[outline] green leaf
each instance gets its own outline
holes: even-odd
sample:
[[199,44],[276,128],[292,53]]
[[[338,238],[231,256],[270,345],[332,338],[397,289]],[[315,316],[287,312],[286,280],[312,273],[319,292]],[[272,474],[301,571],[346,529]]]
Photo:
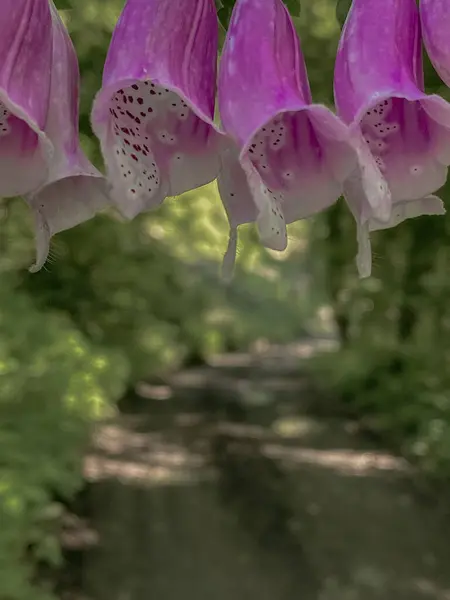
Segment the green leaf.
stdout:
[[[218,13],[218,17],[220,22],[225,29],[228,29],[229,23],[234,5],[236,0],[215,0],[216,6]],[[301,4],[301,0],[284,0],[287,7],[290,13],[294,17],[298,17],[300,14]]]
[[352,0],[337,0],[336,11],[336,17],[341,27],[343,27],[344,24],[348,13],[352,3]]
[[301,7],[301,0],[285,0],[285,3],[288,9],[292,16],[297,17],[300,15]]
[[230,18],[231,18],[232,8],[228,7],[223,7],[218,11],[218,15],[219,21],[226,31],[228,29]]

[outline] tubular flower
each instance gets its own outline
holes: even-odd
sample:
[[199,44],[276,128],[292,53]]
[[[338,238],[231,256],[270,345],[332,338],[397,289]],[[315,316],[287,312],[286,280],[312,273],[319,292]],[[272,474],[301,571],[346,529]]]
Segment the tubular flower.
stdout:
[[450,162],[450,107],[440,96],[424,94],[421,38],[418,12],[415,0],[354,0],[344,27],[336,59],[334,89],[338,113],[349,126],[360,164],[345,183],[344,195],[357,222],[359,248],[357,262],[361,276],[370,276],[371,268],[370,230],[394,226],[405,219],[423,214],[441,214],[445,213],[441,199],[431,195],[445,183]]
[[[245,173],[245,178],[229,177],[224,166],[219,177],[219,188],[230,222],[230,244],[226,262],[231,266],[233,261],[229,254],[233,252],[237,226],[248,221],[256,221],[261,241],[266,247],[282,252],[287,246],[286,224],[308,217],[331,206],[341,194],[343,182],[356,166],[356,155],[348,140],[348,128],[326,107],[313,104],[305,65],[296,31],[286,8],[281,0],[237,0],[224,47],[219,73],[219,109],[224,130],[234,141],[238,149],[240,165]],[[236,165],[232,149],[225,162]]]
[[157,206],[169,195],[174,196],[208,183],[216,178],[220,164],[220,150],[224,137],[213,124],[215,97],[218,27],[214,0],[178,0],[174,3],[166,0],[128,0],[114,32],[103,74],[103,85],[94,102],[92,121],[94,131],[100,140],[112,189],[112,199],[124,216],[132,218],[141,212]]
[[52,153],[52,146],[43,131],[46,123],[50,91],[50,79],[52,56],[52,32],[51,17],[48,0],[2,0],[2,16],[0,20],[0,55],[2,59],[0,66],[0,197],[10,197],[25,194],[37,188],[46,178],[48,160]]
[[450,87],[450,42],[449,38],[450,22],[450,3],[446,0],[421,0],[419,5],[423,36],[426,50],[430,59],[443,81]]
[[55,153],[50,165],[47,181],[40,189],[26,197],[34,215],[36,234],[36,263],[29,269],[33,272],[38,271],[44,264],[48,256],[50,240],[53,235],[89,219],[108,204],[105,180],[89,161],[81,149],[78,134],[79,102],[79,71],[76,53],[68,33],[55,7],[51,1],[53,29],[53,59],[51,79],[51,96],[45,133],[54,145]]

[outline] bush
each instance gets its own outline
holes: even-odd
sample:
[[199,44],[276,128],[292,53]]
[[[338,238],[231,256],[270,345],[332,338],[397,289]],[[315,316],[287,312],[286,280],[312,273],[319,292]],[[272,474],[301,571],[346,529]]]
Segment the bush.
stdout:
[[415,341],[402,345],[374,343],[370,337],[362,336],[358,341],[343,348],[337,355],[324,355],[312,360],[310,366],[314,377],[324,385],[324,390],[333,402],[337,402],[337,409],[360,421],[364,428],[376,434],[386,443],[415,463],[425,472],[434,477],[447,479],[450,469],[450,377],[445,365],[449,358],[445,354],[433,353],[427,345],[419,345]]
[[56,565],[61,559],[57,536],[58,508],[53,501],[53,496],[70,498],[82,485],[81,456],[88,440],[92,424],[111,409],[111,401],[120,397],[127,375],[123,362],[113,354],[97,350],[88,343],[67,318],[50,311],[37,310],[30,299],[2,281],[0,292],[0,481],[0,568],[1,598],[13,600],[44,600],[49,596],[43,589],[39,591],[32,585],[36,562],[41,560]]

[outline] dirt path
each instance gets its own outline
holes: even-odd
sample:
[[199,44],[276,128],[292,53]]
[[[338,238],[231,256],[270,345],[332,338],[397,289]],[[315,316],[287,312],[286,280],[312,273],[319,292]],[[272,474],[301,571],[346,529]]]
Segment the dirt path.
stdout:
[[90,548],[81,553],[73,552],[72,559],[77,558],[85,596],[96,600],[450,600],[450,527],[442,512],[418,499],[413,491],[410,466],[399,458],[372,448],[355,430],[353,425],[344,421],[314,417],[311,391],[299,370],[299,358],[312,350],[310,342],[290,349],[273,349],[262,357],[241,356],[221,357],[213,367],[181,373],[166,386],[142,385],[119,422],[107,423],[99,430],[94,449],[86,461],[86,475],[91,482],[86,500],[94,531]]

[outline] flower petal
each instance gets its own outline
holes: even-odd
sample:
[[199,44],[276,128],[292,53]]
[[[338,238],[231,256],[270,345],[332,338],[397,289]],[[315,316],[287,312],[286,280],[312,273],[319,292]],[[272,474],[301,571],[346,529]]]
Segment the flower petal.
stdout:
[[115,29],[105,65],[102,88],[95,99],[92,115],[93,128],[100,141],[112,188],[112,199],[122,213],[129,218],[161,204],[167,195],[176,195],[208,183],[216,178],[220,168],[220,152],[225,139],[213,122],[214,111],[218,29],[216,12],[212,0],[177,0],[176,5],[163,0],[128,0]]
[[398,202],[394,208],[389,222],[385,223],[372,219],[369,223],[369,231],[375,231],[395,227],[404,221],[408,219],[424,216],[445,215],[446,211],[442,200],[436,196],[432,195],[413,201]]
[[49,254],[51,238],[57,233],[71,228],[92,218],[108,204],[108,198],[105,180],[101,177],[72,176],[63,178],[51,185],[45,187],[42,191],[27,199],[33,211],[36,241],[36,260],[29,270],[33,273],[38,272],[44,265]]
[[287,241],[286,224],[312,215],[325,209],[335,202],[342,192],[343,181],[356,166],[356,154],[350,143],[348,128],[325,107],[311,104],[311,94],[299,40],[288,12],[281,0],[236,0],[222,56],[219,75],[219,107],[224,128],[239,147],[241,164],[246,174],[257,214],[256,220],[261,240],[266,247],[281,251],[286,248]]
[[450,7],[447,0],[422,0],[419,4],[423,35],[426,49],[429,57],[435,68],[445,83],[450,87],[450,42],[449,38],[450,22]]
[[21,195],[36,189],[47,177],[47,163],[53,152],[52,145],[43,132],[47,117],[50,89],[50,79],[52,59],[52,27],[48,0],[2,0],[2,17],[0,21],[0,54],[2,58],[0,66],[0,197]]
[[437,96],[427,96],[424,91],[421,38],[418,9],[415,0],[379,0],[375,3],[370,0],[354,0],[342,33],[336,60],[334,88],[338,113],[350,126],[353,142],[358,154],[358,167],[344,184],[345,198],[357,222],[359,251],[358,259],[359,269],[367,275],[370,253],[369,230],[391,227],[405,219],[427,213],[429,202],[428,197],[445,184],[450,160],[450,105]]
[[56,151],[50,165],[47,181],[35,192],[26,196],[26,200],[35,214],[37,249],[37,260],[30,270],[35,273],[43,266],[48,254],[50,239],[54,234],[73,227],[89,219],[109,204],[105,180],[89,161],[80,148],[78,129],[79,76],[77,57],[72,42],[55,6],[51,3],[53,30],[53,65],[51,81],[51,97],[45,133],[51,141]]

